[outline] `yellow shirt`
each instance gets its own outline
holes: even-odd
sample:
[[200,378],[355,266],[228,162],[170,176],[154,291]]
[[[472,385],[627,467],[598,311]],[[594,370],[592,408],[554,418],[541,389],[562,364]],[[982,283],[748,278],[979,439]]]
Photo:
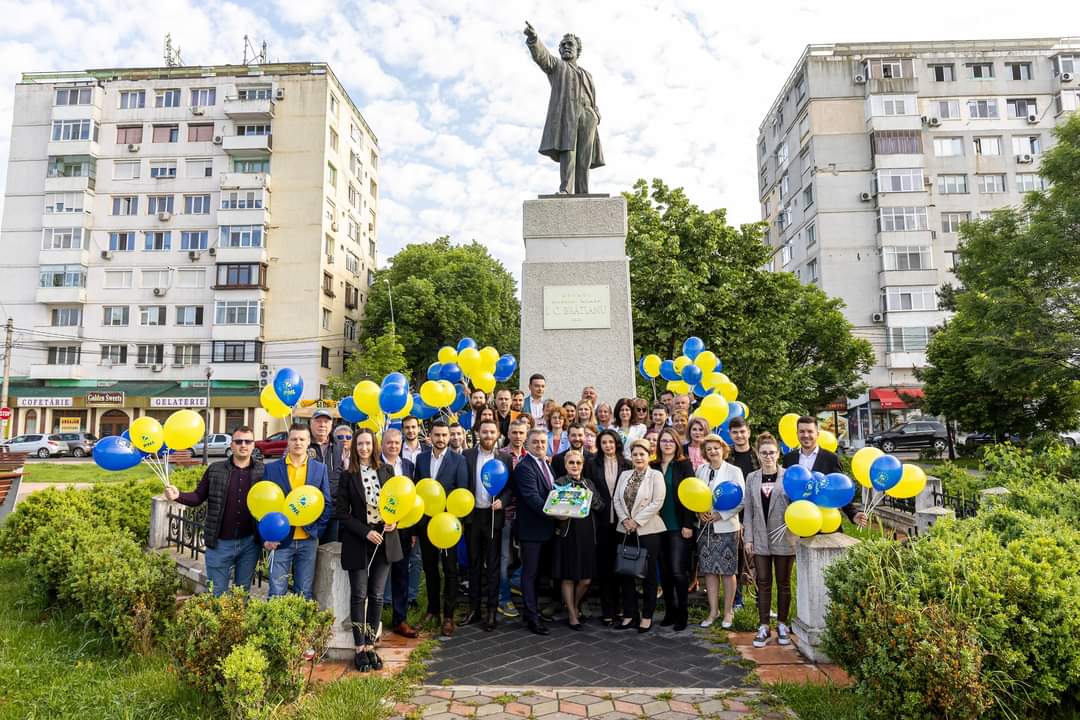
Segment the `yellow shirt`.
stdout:
[[[285,459],[290,487],[293,489],[303,486],[306,482],[307,474],[307,456],[305,455],[303,463],[299,465],[293,465],[291,458],[287,453]],[[307,532],[300,527],[296,527],[294,531],[293,540],[300,540],[310,538]]]

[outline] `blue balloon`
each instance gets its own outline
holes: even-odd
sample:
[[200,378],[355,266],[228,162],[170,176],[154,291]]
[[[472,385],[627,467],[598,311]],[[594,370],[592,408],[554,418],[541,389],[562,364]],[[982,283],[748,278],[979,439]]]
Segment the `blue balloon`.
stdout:
[[485,462],[481,469],[481,482],[488,493],[493,497],[499,494],[505,487],[509,477],[509,473],[505,464],[500,459],[492,459]]
[[736,402],[730,402],[728,405],[728,420],[737,417],[744,417],[744,411],[741,405]]
[[408,388],[403,384],[392,384],[384,386],[380,391],[379,398],[379,406],[382,411],[387,414],[392,414],[401,411],[407,404],[409,395]]
[[391,372],[384,377],[381,383],[381,387],[385,388],[388,385],[393,384],[408,385],[408,381],[404,374],[397,372]]
[[459,353],[463,350],[467,348],[478,348],[476,341],[468,337],[466,337],[461,339],[458,343],[455,350]]
[[274,392],[284,405],[291,407],[296,405],[302,397],[304,386],[303,379],[297,371],[291,368],[282,368],[275,375],[273,381]]
[[288,518],[284,513],[274,511],[268,513],[261,518],[258,523],[258,527],[259,535],[263,541],[274,542],[280,542],[284,540],[289,536],[291,529]]
[[697,397],[702,398],[711,393],[713,390],[706,390],[700,383],[696,383],[693,388],[693,392]]
[[901,461],[892,455],[885,455],[876,459],[870,466],[870,477],[871,483],[876,490],[884,492],[892,488],[900,482],[903,470]]
[[428,368],[426,374],[427,380],[436,381],[442,379],[442,372],[443,364],[439,362],[434,362]]
[[684,341],[682,348],[683,354],[693,360],[705,349],[704,343],[699,337],[691,336]]
[[781,455],[785,455],[790,452],[794,448],[792,448],[782,441],[780,443]]
[[467,406],[468,402],[468,398],[461,385],[456,385],[456,396],[449,407],[452,412],[457,412]]
[[396,419],[397,420],[392,420],[388,426],[388,428],[393,429],[401,430],[402,426],[402,420]]
[[643,364],[644,356],[642,356],[639,360],[637,364],[637,370],[640,376],[648,382],[652,380],[645,371]]
[[103,438],[96,443],[92,452],[93,459],[98,466],[105,470],[114,471],[126,470],[139,464],[143,458],[143,454],[131,444],[129,439],[119,436],[109,436]]
[[811,472],[802,466],[794,465],[784,470],[783,477],[783,484],[784,490],[790,500],[793,501],[805,499],[811,499],[815,488]]
[[681,379],[679,373],[675,371],[673,360],[662,360],[660,368],[660,374],[663,379],[670,381],[676,381]]
[[736,483],[729,481],[721,481],[713,491],[713,509],[719,512],[732,510],[736,508],[742,503],[743,497],[743,488]]
[[730,433],[728,421],[726,421],[716,429],[716,433],[730,446],[735,445]]
[[463,372],[460,366],[456,363],[447,363],[442,366],[441,375],[441,379],[456,384],[462,381]]
[[120,437],[130,442],[130,434],[129,432],[126,428],[120,435],[119,437]]
[[355,402],[351,396],[348,396],[339,401],[337,408],[343,420],[351,424],[361,422],[364,418],[364,413],[357,408]]
[[693,364],[688,364],[683,369],[681,374],[682,380],[692,386],[699,384],[702,378],[702,372],[700,368]]
[[517,362],[515,357],[510,354],[504,354],[497,360],[494,375],[497,382],[504,382],[509,380],[517,369]]
[[421,398],[418,393],[413,393],[413,406],[410,415],[420,420],[425,420],[431,418],[437,413],[437,409],[426,404]]
[[832,508],[842,508],[853,500],[855,495],[855,486],[851,478],[842,473],[831,473],[824,476],[823,480],[816,486],[813,502],[821,507]]
[[716,372],[720,372],[722,371],[724,366],[723,362],[719,359],[718,359],[713,371]]
[[458,424],[467,430],[471,429],[474,421],[473,414],[471,411],[466,411],[458,415]]

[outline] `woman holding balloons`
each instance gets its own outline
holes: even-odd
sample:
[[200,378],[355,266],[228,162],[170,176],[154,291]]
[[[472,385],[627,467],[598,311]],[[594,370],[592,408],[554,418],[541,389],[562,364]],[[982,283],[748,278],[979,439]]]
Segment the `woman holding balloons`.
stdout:
[[696,520],[694,514],[679,501],[679,488],[685,479],[694,477],[694,470],[683,454],[682,442],[674,428],[666,427],[660,432],[657,442],[657,459],[650,465],[662,475],[665,487],[665,499],[660,512],[665,529],[660,535],[660,550],[659,563],[665,608],[665,615],[660,624],[664,627],[672,626],[675,631],[685,630],[688,620],[688,588],[689,542],[693,539]]
[[710,627],[720,615],[719,602],[719,589],[722,581],[724,593],[722,628],[729,629],[733,621],[733,607],[736,585],[740,523],[739,513],[743,506],[746,489],[741,469],[726,461],[731,449],[719,435],[709,434],[702,441],[706,462],[697,468],[695,476],[707,484],[713,500],[713,510],[701,514],[701,520],[705,524],[699,544],[699,572],[705,575],[709,612],[701,627]]
[[634,401],[628,398],[622,398],[615,404],[613,429],[619,434],[624,451],[626,459],[630,459],[630,446],[634,441],[643,437],[646,430],[646,425],[637,422]]
[[643,438],[633,442],[631,446],[632,469],[625,471],[620,475],[613,498],[617,518],[621,544],[640,545],[647,553],[642,584],[642,606],[640,615],[638,611],[635,576],[621,575],[623,621],[615,628],[628,629],[636,624],[639,634],[650,631],[657,598],[656,560],[660,552],[660,535],[665,532],[665,524],[660,515],[666,496],[664,476],[657,470],[649,466],[650,446]]

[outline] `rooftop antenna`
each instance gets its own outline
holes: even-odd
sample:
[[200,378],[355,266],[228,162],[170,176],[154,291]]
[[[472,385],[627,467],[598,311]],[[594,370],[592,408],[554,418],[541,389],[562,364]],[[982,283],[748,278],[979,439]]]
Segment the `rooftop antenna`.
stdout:
[[[265,64],[267,60],[267,43],[263,41],[259,52],[256,51],[247,34],[244,34],[244,46],[243,65],[254,64]],[[249,60],[249,49],[251,54]]]
[[163,57],[167,67],[178,67],[183,65],[181,54],[181,50],[179,46],[173,47],[171,33],[166,33],[165,37]]

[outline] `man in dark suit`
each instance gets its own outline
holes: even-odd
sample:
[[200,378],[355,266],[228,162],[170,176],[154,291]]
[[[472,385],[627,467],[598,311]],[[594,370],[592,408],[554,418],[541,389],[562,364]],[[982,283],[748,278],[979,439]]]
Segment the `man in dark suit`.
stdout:
[[574,422],[569,427],[567,431],[568,442],[569,446],[567,450],[557,454],[552,458],[551,467],[553,475],[556,479],[566,476],[565,459],[565,454],[571,450],[576,450],[581,452],[586,464],[593,454],[587,453],[584,448],[586,431],[584,425]]
[[[787,468],[799,465],[809,470],[824,473],[843,472],[843,468],[836,454],[818,446],[818,421],[816,417],[802,415],[797,422],[797,430],[800,446],[799,450],[793,450],[784,455],[782,466]],[[867,526],[867,518],[864,512],[856,511],[853,501],[840,509],[850,521],[861,527]]]
[[501,532],[504,522],[504,506],[512,490],[509,483],[493,498],[480,480],[485,463],[496,459],[496,446],[499,436],[498,423],[489,419],[481,422],[476,431],[477,445],[464,452],[470,486],[476,500],[474,511],[467,517],[467,530],[469,557],[469,585],[470,611],[462,624],[467,626],[481,621],[482,590],[486,590],[487,612],[483,619],[485,632],[495,629],[499,587],[499,558],[502,541]]
[[529,432],[526,447],[529,454],[518,462],[513,475],[513,480],[517,511],[516,522],[522,560],[522,589],[525,605],[525,618],[529,631],[539,635],[548,635],[549,631],[540,615],[537,596],[537,587],[543,547],[553,537],[554,521],[542,512],[548,495],[554,484],[554,477],[546,462],[547,434],[545,430],[535,429]]
[[[387,590],[392,611],[391,629],[397,634],[409,638],[416,638],[419,634],[407,621],[407,617],[410,589],[410,565],[413,561],[414,548],[417,542],[415,527],[397,530],[404,555],[402,559],[391,564],[391,575]],[[400,455],[404,437],[400,431],[390,427],[384,432],[381,447],[381,464],[393,467],[393,476],[402,475],[412,478],[415,474],[414,464]],[[418,557],[415,562],[420,562]]]
[[[435,547],[429,539],[427,533],[429,518],[425,516],[424,520],[417,526],[427,590],[428,606],[425,622],[432,621],[441,625],[442,636],[451,636],[454,630],[454,613],[458,588],[458,565],[455,549],[443,551]],[[468,488],[468,477],[464,457],[448,449],[450,433],[449,425],[443,420],[436,420],[432,425],[430,436],[431,448],[418,455],[415,464],[415,479],[433,478],[442,485],[447,495],[457,488]],[[443,571],[441,601],[440,606],[440,563]]]
[[[507,445],[496,456],[504,462],[510,473],[510,479],[508,483],[511,493],[504,505],[504,522],[500,555],[500,592],[499,613],[508,618],[516,618],[521,615],[512,601],[511,581],[514,576],[520,583],[520,557],[516,550],[516,505],[513,492],[513,472],[519,462],[528,456],[525,446],[530,427],[529,423],[531,419],[520,413],[509,425]],[[511,565],[515,565],[515,572],[511,573]]]

